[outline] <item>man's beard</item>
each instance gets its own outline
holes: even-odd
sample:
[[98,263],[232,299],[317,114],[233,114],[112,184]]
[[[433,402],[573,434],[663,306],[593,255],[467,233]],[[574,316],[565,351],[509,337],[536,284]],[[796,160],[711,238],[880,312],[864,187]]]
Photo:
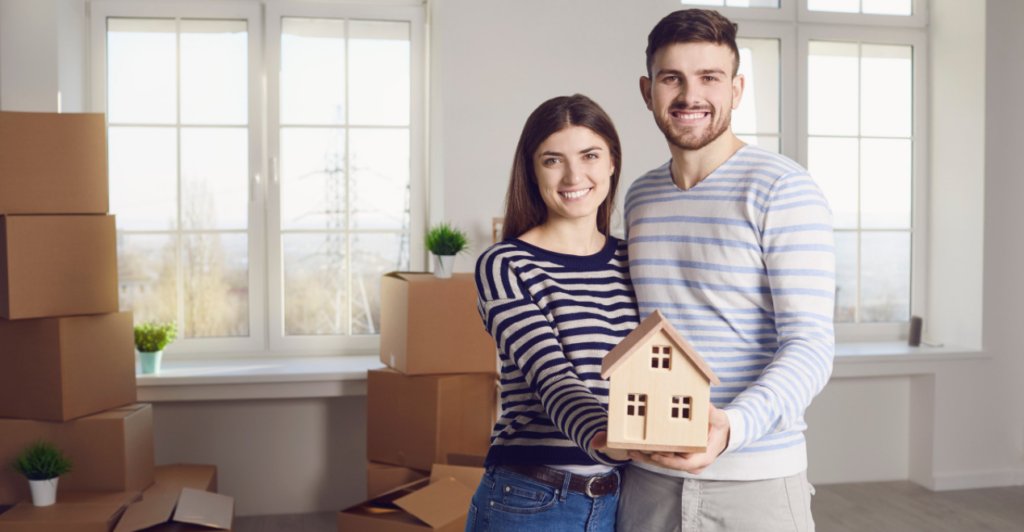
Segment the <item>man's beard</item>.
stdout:
[[[718,124],[715,123],[716,114],[712,108],[707,111],[711,113],[712,122],[699,138],[695,138],[691,135],[674,135],[671,129],[670,123],[664,122],[660,116],[656,115],[656,123],[663,133],[667,141],[674,146],[683,150],[699,150],[716,140],[729,129],[731,122],[731,109],[727,108],[722,121]],[[682,112],[686,112],[685,110],[677,108],[669,111],[676,110]]]

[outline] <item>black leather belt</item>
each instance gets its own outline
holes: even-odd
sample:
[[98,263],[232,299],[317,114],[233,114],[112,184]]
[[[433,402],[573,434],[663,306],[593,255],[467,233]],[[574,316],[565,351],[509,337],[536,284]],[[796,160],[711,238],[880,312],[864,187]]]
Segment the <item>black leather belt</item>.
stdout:
[[[618,475],[612,473],[602,476],[587,476],[572,474],[569,484],[570,491],[584,494],[592,498],[598,497],[615,493],[618,489],[619,481]],[[499,467],[514,473],[528,477],[548,486],[560,489],[564,486],[565,476],[568,472],[537,465],[503,465]]]

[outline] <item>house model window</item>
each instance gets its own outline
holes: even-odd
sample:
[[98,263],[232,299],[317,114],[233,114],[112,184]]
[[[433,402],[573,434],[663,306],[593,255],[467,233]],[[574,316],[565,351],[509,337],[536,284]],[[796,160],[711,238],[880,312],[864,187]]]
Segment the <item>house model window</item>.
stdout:
[[651,369],[671,369],[671,346],[651,346],[652,353],[651,356]]
[[691,419],[691,412],[692,398],[689,396],[673,396],[672,400],[671,417],[675,419]]
[[638,416],[642,417],[646,416],[646,408],[647,394],[628,394],[627,399],[627,416]]

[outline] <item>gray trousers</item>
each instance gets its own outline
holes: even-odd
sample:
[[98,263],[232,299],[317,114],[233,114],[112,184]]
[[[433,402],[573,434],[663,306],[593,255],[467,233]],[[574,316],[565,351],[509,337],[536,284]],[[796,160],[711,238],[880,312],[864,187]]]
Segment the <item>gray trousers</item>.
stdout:
[[810,505],[813,488],[808,482],[805,471],[789,477],[757,481],[732,481],[694,480],[662,475],[634,466],[628,466],[624,471],[618,511],[616,530],[622,532],[814,532],[814,525]]

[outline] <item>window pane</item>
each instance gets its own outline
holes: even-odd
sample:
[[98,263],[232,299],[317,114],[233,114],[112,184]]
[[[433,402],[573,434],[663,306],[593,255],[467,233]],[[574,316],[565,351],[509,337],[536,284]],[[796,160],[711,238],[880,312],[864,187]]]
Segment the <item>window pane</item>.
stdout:
[[912,141],[899,139],[861,139],[861,227],[876,229],[909,229],[911,225]]
[[173,230],[177,228],[177,146],[176,129],[170,128],[110,127],[108,132],[110,208],[115,217],[118,230]]
[[177,237],[173,235],[135,235],[117,234],[119,305],[121,311],[132,310],[135,323],[150,321],[165,322],[176,321],[177,311]]
[[348,313],[346,282],[346,234],[283,234],[284,267],[285,335],[338,335],[346,333]]
[[350,32],[349,69],[350,111],[350,123],[362,125],[410,125],[411,84],[410,25],[406,22],[388,22],[351,20],[349,24]]
[[741,38],[736,40],[740,51],[740,62],[739,73],[745,77],[744,93],[739,108],[733,112],[732,122],[733,132],[750,134],[765,133],[780,133],[780,56],[778,39],[757,39]]
[[808,10],[813,11],[826,11],[852,13],[858,13],[860,9],[859,4],[860,0],[808,0]]
[[835,228],[857,228],[858,214],[858,139],[838,138],[813,138],[808,138],[808,170],[824,193],[833,212],[833,223]]
[[184,285],[184,338],[248,336],[248,238],[246,234],[234,233],[185,234],[182,238],[182,270]]
[[131,123],[174,124],[177,118],[176,93],[176,73],[177,65],[176,46],[176,21],[172,19],[126,19],[110,18],[107,23],[108,119],[110,123]]
[[208,124],[243,125],[248,123],[248,43],[247,22],[243,20],[182,20],[180,41],[181,57],[181,122],[188,124]]
[[248,225],[248,131],[243,128],[181,128],[182,148],[182,226],[186,229],[245,229]]
[[281,133],[281,224],[283,229],[344,229],[346,225],[345,133],[343,129],[313,128],[282,128]]
[[776,153],[781,153],[780,138],[771,136],[761,136],[737,135],[738,138],[749,144],[757,146]]
[[732,7],[747,7],[770,8],[779,8],[779,0],[726,0],[726,5]]
[[860,321],[865,322],[905,322],[909,320],[910,276],[910,261],[911,239],[909,232],[874,232],[862,234]]
[[380,284],[382,275],[394,271],[409,271],[409,234],[355,234],[351,236],[353,241],[352,262],[353,273],[352,280],[352,334],[380,334]]
[[834,322],[839,323],[852,323],[856,321],[857,267],[857,232],[835,232],[834,236],[836,251],[836,293]]
[[863,13],[871,14],[894,15],[899,15],[908,16],[912,15],[912,0],[862,0],[862,9]]
[[344,20],[321,19],[282,18],[280,83],[281,101],[281,124],[345,124],[345,41]]
[[409,228],[410,174],[410,134],[408,129],[350,129],[350,136],[352,184],[352,221],[354,229],[396,229],[403,230]]
[[813,135],[858,135],[858,45],[854,43],[811,41],[809,45],[808,70],[808,132]]
[[880,45],[864,44],[861,48],[861,134],[868,136],[911,136],[912,130],[912,47],[900,45]]

